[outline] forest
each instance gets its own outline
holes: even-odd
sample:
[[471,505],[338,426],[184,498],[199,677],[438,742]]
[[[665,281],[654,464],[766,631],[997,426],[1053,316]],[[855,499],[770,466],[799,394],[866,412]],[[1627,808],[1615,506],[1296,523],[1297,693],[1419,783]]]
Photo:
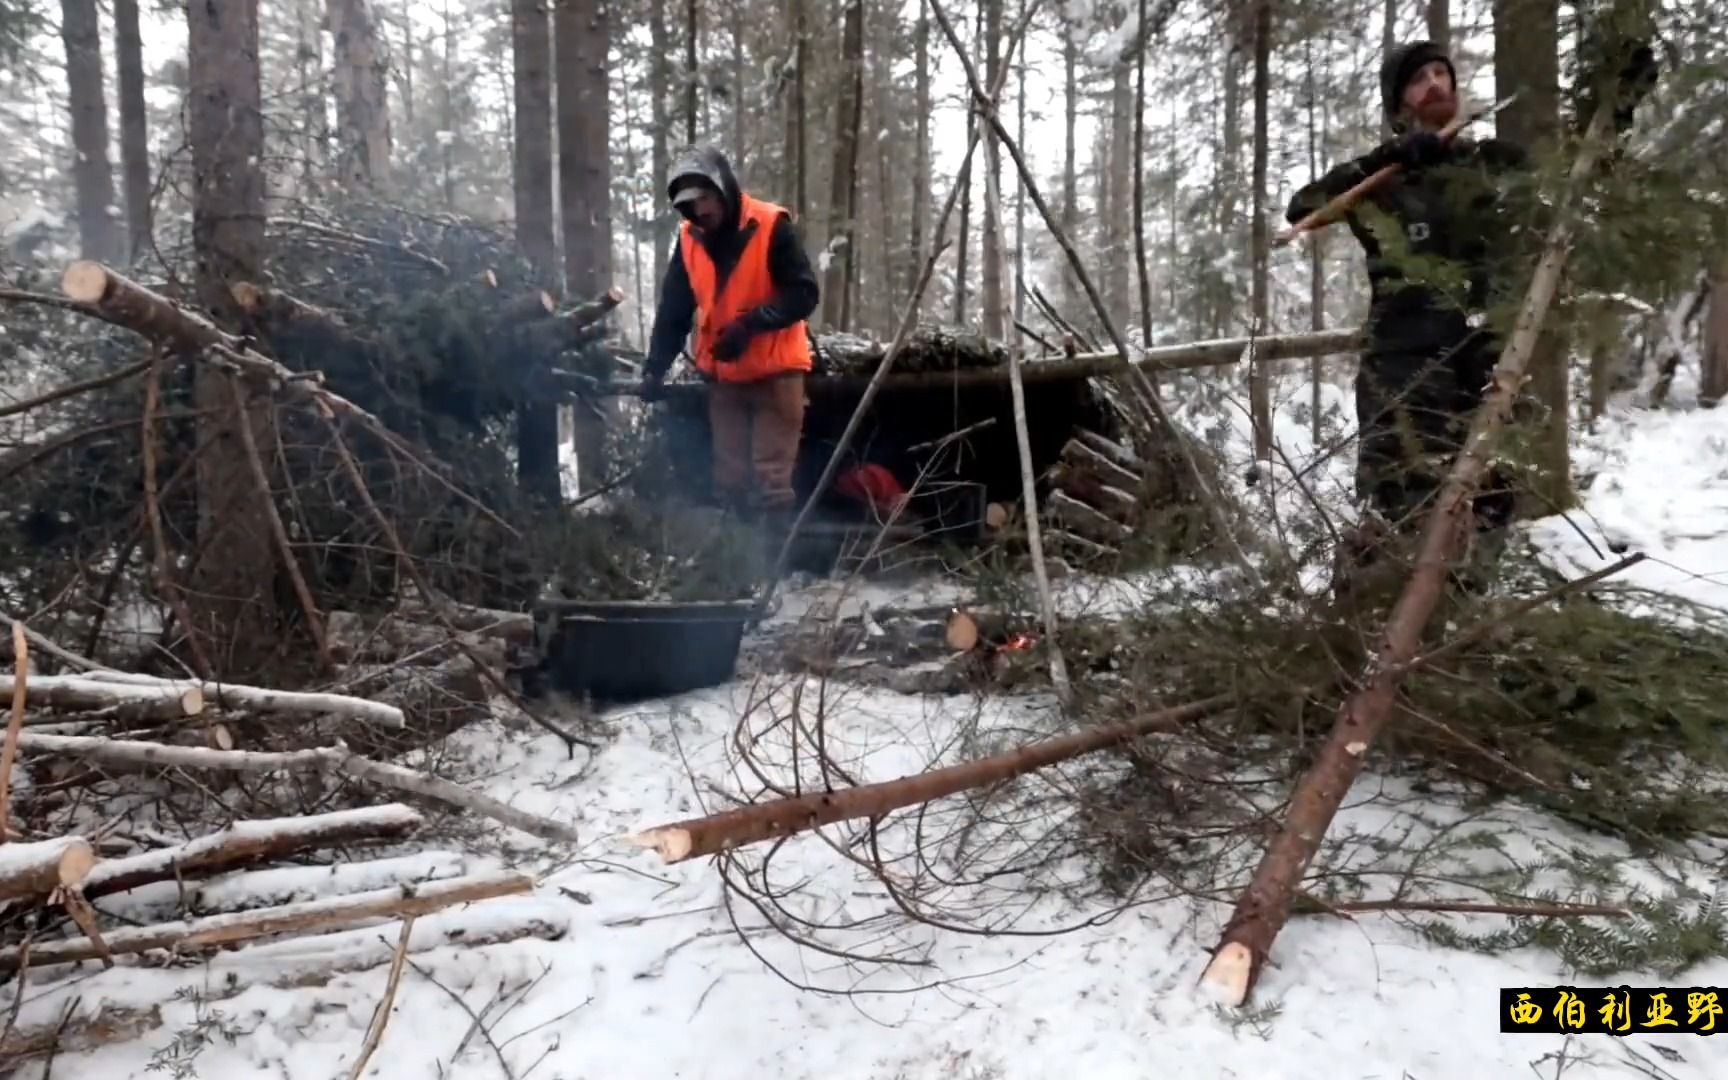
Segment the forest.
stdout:
[[[1728,980],[1728,592],[1728,30],[1700,0],[0,0],[0,1077],[905,1077],[1482,1075],[1708,1077],[1728,1072],[1700,994]],[[1684,1026],[1611,1028],[1600,994],[1666,986]],[[1513,987],[1540,1002],[1576,988],[1590,1016],[1507,1010]]]

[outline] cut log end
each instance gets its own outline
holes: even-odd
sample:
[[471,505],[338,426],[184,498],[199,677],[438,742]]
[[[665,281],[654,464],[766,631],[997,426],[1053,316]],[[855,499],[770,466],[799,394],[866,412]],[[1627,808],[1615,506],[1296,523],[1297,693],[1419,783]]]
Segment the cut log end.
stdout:
[[950,614],[945,630],[944,641],[950,649],[957,652],[969,652],[976,647],[980,639],[980,632],[976,619],[965,612],[957,610]]
[[201,688],[194,686],[187,689],[179,695],[180,706],[186,717],[199,716],[205,708],[205,697]]
[[498,284],[498,280],[495,271],[491,269],[486,269],[479,277],[480,282],[485,286],[489,288],[497,288]]
[[539,290],[536,297],[547,314],[553,314],[556,310],[556,300],[550,292],[543,290]]
[[253,283],[247,282],[237,282],[230,287],[230,292],[237,305],[243,310],[249,313],[256,313],[262,308],[264,301],[263,290]]
[[622,288],[615,285],[607,289],[604,295],[604,299],[614,306],[621,304],[625,298],[625,294]]
[[692,834],[688,829],[675,826],[667,826],[649,830],[629,837],[629,842],[638,847],[653,849],[666,865],[679,862],[689,857],[694,845]]
[[1201,991],[1217,1002],[1232,1007],[1240,1007],[1247,1000],[1253,968],[1252,953],[1246,945],[1234,941],[1222,945],[1214,954],[1200,981]]
[[68,844],[59,861],[57,873],[59,883],[63,888],[72,889],[81,886],[96,864],[96,855],[91,845],[83,839],[78,839]]
[[62,279],[62,290],[70,299],[87,304],[99,303],[107,293],[110,280],[109,270],[100,263],[90,260],[77,260],[64,271]]
[[1009,514],[1007,507],[1000,503],[992,502],[986,505],[983,522],[988,530],[995,531],[1001,530],[1008,522]]

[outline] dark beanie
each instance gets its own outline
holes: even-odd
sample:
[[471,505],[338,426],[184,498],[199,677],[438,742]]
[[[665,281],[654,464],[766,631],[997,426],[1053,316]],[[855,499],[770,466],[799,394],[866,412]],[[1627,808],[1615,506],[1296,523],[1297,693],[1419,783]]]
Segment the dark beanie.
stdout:
[[1384,60],[1381,72],[1381,84],[1383,109],[1388,122],[1397,125],[1397,118],[1402,108],[1403,90],[1416,72],[1428,63],[1438,60],[1445,63],[1455,90],[1457,85],[1456,73],[1451,60],[1444,49],[1429,40],[1406,43],[1391,51]]

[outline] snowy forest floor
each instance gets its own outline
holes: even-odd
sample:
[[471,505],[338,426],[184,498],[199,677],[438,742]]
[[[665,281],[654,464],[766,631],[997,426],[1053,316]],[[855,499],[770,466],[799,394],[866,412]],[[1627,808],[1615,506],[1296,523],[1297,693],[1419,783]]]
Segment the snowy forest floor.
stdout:
[[[1435,1078],[1522,1075],[1545,1077],[1728,1077],[1728,1043],[1686,1036],[1500,1035],[1499,987],[1566,984],[1728,985],[1728,962],[1713,961],[1668,980],[1631,970],[1602,981],[1575,977],[1554,954],[1534,948],[1490,953],[1440,948],[1394,917],[1295,918],[1280,936],[1252,1010],[1229,1015],[1194,990],[1229,905],[1180,899],[1139,905],[1069,933],[1035,937],[1026,931],[1081,925],[1113,910],[1102,901],[1068,899],[1057,889],[1026,897],[1011,936],[948,932],[896,917],[882,885],[815,836],[793,840],[776,858],[775,883],[798,886],[790,905],[829,925],[852,924],[824,942],[918,962],[897,967],[851,961],[785,940],[725,889],[710,860],[665,867],[621,837],[725,804],[717,793],[755,790],[736,770],[733,727],[762,685],[744,678],[727,686],[603,714],[611,736],[592,758],[503,715],[451,740],[467,774],[497,797],[577,825],[587,843],[556,866],[518,837],[498,837],[468,857],[471,873],[487,860],[543,873],[535,895],[490,903],[530,906],[569,926],[562,940],[434,950],[413,956],[381,1045],[364,1075],[389,1080],[441,1077],[570,1080],[817,1078],[1028,1080],[1055,1077]],[[316,967],[316,938],[249,950],[199,968],[123,967],[29,990],[26,1017],[53,1017],[71,994],[124,1006],[161,1005],[163,1028],[139,1040],[53,1061],[58,1079],[142,1077],[153,1067],[184,1077],[319,1080],[348,1075],[387,977],[383,966],[308,989],[258,987],[206,1002],[238,966]],[[1649,553],[1634,582],[1728,609],[1728,445],[1718,412],[1621,413],[1579,443],[1577,468],[1590,479],[1576,520],[1603,550],[1603,558],[1558,518],[1526,528],[1556,567],[1574,575],[1608,563],[1607,539]],[[937,698],[850,686],[827,709],[828,729],[855,775],[883,780],[953,757],[955,732],[1032,725],[1049,704],[1038,696]],[[1554,844],[1616,855],[1625,849],[1509,804],[1489,817],[1518,845]],[[1387,826],[1387,799],[1416,800],[1402,780],[1368,772],[1356,786],[1334,831],[1373,833]],[[848,604],[942,603],[942,582],[857,585]],[[780,630],[835,584],[806,582],[757,636]],[[1065,608],[1097,607],[1101,583],[1073,577],[1062,584]],[[1498,916],[1451,916],[1456,927],[1481,932],[1504,926]],[[1341,487],[1348,460],[1326,470]],[[370,932],[387,948],[394,930]]]

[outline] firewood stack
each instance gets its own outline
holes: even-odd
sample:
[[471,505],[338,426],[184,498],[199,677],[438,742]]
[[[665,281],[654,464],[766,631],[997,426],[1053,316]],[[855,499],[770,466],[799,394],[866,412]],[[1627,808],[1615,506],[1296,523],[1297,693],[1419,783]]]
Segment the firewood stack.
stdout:
[[1052,545],[1064,558],[1079,565],[1105,565],[1120,559],[1122,546],[1147,522],[1145,465],[1131,449],[1086,429],[1078,429],[1064,447],[1057,465],[1050,473],[1051,491],[1045,510],[1051,526],[1048,534]]
[[[482,872],[464,855],[435,851],[363,861],[283,865],[289,861],[339,849],[349,851],[407,839],[422,827],[422,815],[404,804],[391,804],[306,816],[241,822],[187,842],[103,857],[99,853],[127,846],[81,834],[34,842],[0,843],[0,986],[31,972],[31,998],[54,998],[53,982],[84,978],[75,965],[97,960],[105,967],[189,960],[209,965],[222,977],[205,979],[215,997],[231,996],[254,984],[305,985],[390,962],[397,951],[415,953],[450,944],[470,948],[529,937],[557,940],[568,928],[556,905],[526,901],[476,906],[476,902],[529,893],[534,880],[521,873]],[[0,1036],[0,1062],[132,1037],[153,1026],[147,1010],[105,1010],[94,992],[95,1008],[76,1016],[59,1001],[39,1016],[28,1009]],[[310,936],[316,943],[284,952],[271,943]],[[405,929],[404,922],[432,916]]]

